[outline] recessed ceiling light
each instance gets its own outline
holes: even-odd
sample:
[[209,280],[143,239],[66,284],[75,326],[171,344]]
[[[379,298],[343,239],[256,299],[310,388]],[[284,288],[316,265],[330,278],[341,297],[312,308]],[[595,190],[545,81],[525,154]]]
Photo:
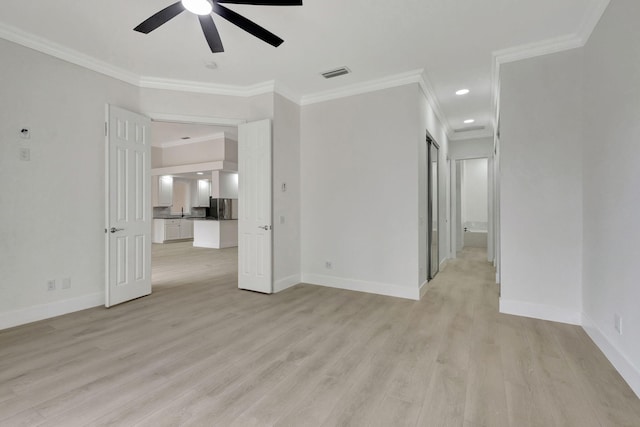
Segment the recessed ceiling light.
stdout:
[[204,172],[197,172],[197,175],[204,175]]
[[457,91],[456,90],[455,94],[459,96],[461,95],[465,95],[469,93],[471,91],[468,89],[461,89]]
[[475,120],[473,119],[468,119],[463,121],[465,122],[463,123],[467,124],[471,124],[475,122]]
[[212,11],[212,5],[209,1],[205,0],[182,0],[182,5],[189,11],[195,14],[200,15],[209,15]]

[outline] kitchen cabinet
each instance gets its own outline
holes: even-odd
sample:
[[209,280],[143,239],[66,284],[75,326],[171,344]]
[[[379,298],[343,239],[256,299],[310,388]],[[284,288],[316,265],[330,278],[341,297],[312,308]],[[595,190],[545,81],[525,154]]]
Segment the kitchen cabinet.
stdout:
[[153,219],[152,242],[155,243],[163,243],[174,240],[191,239],[193,238],[193,221],[188,219],[180,218],[176,218],[172,219]]
[[153,177],[152,182],[152,203],[153,207],[168,207],[172,206],[173,202],[173,176],[157,176]]
[[180,239],[192,239],[194,236],[194,229],[193,220],[183,218],[183,219],[180,220]]
[[238,247],[238,221],[234,220],[225,220],[221,221],[213,220],[199,220],[194,222],[194,240],[193,247],[217,248]]
[[211,181],[204,179],[194,181],[193,192],[193,198],[192,203],[193,207],[209,207],[209,200],[211,193]]
[[167,241],[172,240],[176,240],[181,238],[180,233],[180,219],[164,219],[165,225],[165,235],[164,240]]

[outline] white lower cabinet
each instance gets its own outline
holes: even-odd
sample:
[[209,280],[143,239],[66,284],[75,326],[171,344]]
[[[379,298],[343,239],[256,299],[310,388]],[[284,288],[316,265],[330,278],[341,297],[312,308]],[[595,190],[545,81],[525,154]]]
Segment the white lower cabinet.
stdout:
[[163,243],[168,241],[185,239],[189,239],[193,238],[193,221],[188,219],[181,219],[154,219],[153,222],[152,239],[153,243]]
[[190,239],[194,237],[194,229],[193,220],[187,219],[181,219],[180,222],[180,239]]

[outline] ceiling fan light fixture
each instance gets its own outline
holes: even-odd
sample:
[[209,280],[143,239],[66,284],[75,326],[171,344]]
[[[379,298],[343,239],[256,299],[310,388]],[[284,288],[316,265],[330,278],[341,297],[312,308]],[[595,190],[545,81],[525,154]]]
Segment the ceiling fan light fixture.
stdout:
[[212,4],[207,0],[181,0],[182,4],[186,10],[198,15],[209,15],[212,11]]

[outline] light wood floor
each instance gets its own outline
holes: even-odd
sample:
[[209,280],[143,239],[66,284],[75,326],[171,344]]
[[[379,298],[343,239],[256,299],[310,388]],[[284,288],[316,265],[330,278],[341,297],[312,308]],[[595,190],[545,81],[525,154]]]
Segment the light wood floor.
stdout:
[[154,294],[110,309],[97,308],[0,332],[0,426],[198,425],[209,426],[529,426],[640,426],[640,402],[582,330],[577,327],[498,314],[494,274],[480,250],[469,250],[441,272],[421,302],[304,285],[270,296],[236,290],[236,249],[214,250],[190,248],[188,243],[154,245]]

